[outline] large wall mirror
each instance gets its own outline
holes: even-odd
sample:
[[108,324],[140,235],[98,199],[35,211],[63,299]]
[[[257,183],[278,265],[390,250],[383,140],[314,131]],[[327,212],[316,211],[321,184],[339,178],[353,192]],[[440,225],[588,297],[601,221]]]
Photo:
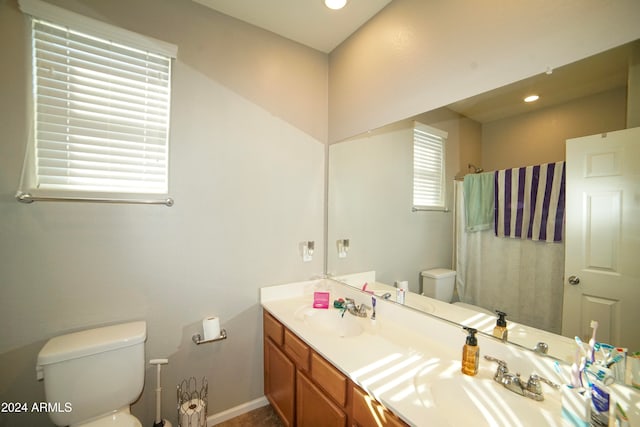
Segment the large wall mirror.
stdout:
[[[507,312],[509,321],[532,327],[526,340],[521,341],[515,329],[508,340],[529,348],[535,343],[557,337],[556,345],[549,344],[549,354],[566,361],[575,351],[574,335],[563,338],[563,297],[565,286],[565,243],[544,243],[505,238],[496,246],[481,241],[461,242],[460,210],[461,180],[467,174],[564,161],[566,139],[613,132],[640,125],[628,116],[640,102],[640,85],[629,77],[638,74],[639,42],[634,42],[519,82],[332,144],[329,148],[327,273],[359,287],[367,283],[369,289],[393,290],[394,283],[405,283],[412,296],[423,292],[421,271],[442,268],[456,270],[456,292],[453,299],[479,308],[487,332],[495,325],[494,309]],[[446,171],[447,211],[412,211],[412,184],[413,128],[416,121],[446,132]],[[472,311],[449,313],[424,300],[407,298],[405,305],[462,323]],[[624,342],[612,342],[640,352],[640,335],[635,332],[624,336]],[[486,255],[479,263],[465,246],[470,244]],[[587,340],[591,330],[587,323],[577,335]],[[524,103],[523,97],[536,93],[540,98],[535,103]],[[622,339],[602,331],[601,341]],[[635,194],[640,186],[636,175]]]

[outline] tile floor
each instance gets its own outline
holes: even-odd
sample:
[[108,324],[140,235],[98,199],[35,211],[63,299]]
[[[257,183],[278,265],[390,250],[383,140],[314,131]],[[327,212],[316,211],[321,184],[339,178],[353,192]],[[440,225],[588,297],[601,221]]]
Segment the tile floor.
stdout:
[[216,425],[216,427],[283,427],[283,425],[271,406],[267,405]]

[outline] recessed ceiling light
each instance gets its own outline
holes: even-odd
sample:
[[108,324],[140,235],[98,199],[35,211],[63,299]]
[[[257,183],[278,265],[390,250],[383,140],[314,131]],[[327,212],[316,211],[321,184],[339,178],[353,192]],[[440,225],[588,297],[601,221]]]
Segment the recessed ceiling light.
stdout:
[[341,9],[346,5],[347,1],[348,0],[324,0],[325,5],[329,8],[335,10]]
[[540,98],[539,97],[538,95],[531,95],[524,98],[524,101],[528,103],[536,101]]

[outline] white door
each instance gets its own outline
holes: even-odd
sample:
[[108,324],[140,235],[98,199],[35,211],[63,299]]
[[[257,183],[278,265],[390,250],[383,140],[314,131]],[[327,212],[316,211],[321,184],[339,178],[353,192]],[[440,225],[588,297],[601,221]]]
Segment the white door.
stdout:
[[634,128],[604,134],[566,140],[566,243],[562,334],[570,337],[579,336],[585,341],[591,337],[590,321],[596,319],[599,323],[597,337],[598,341],[629,348],[630,351],[640,351],[640,128]]

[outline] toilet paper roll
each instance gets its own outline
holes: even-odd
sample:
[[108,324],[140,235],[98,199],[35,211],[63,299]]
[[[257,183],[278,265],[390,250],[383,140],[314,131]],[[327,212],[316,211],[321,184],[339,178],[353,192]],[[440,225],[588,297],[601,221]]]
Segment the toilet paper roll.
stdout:
[[221,330],[220,329],[220,322],[219,318],[215,317],[208,317],[203,320],[203,324],[204,340],[211,340],[220,337]]
[[204,401],[200,399],[191,399],[180,405],[179,415],[180,421],[180,427],[206,427],[206,405]]

